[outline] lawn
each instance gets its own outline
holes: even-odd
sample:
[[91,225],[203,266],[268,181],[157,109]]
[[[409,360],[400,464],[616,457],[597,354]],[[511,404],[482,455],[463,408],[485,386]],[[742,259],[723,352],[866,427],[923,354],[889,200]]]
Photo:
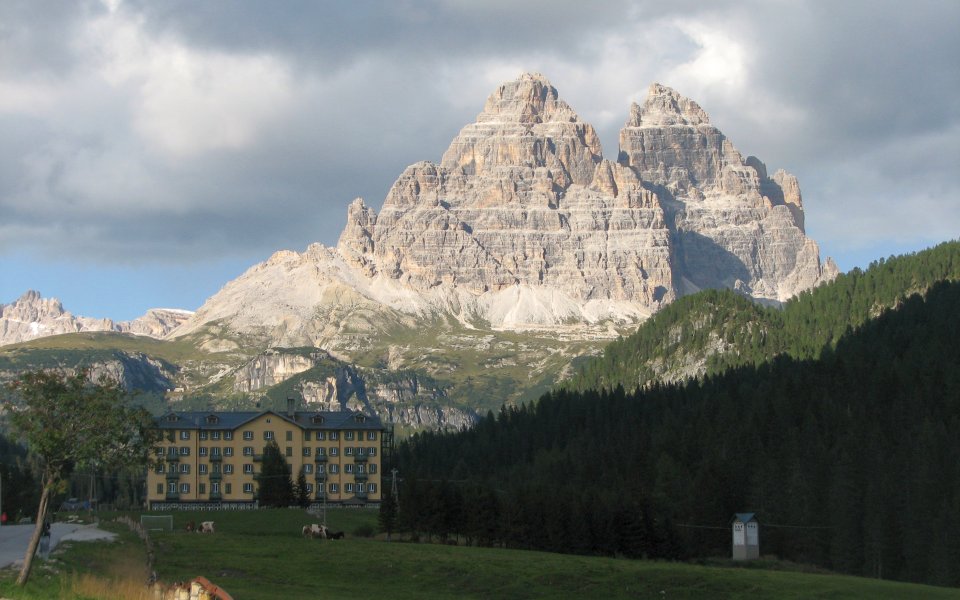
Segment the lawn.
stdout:
[[[711,566],[552,554],[539,552],[402,542],[391,543],[354,534],[375,525],[376,512],[362,509],[335,509],[327,512],[330,528],[347,532],[344,540],[303,539],[301,526],[318,520],[297,509],[226,512],[174,512],[175,531],[154,533],[157,572],[163,581],[187,580],[202,575],[228,591],[238,600],[341,598],[578,598],[831,598],[960,598],[960,590],[907,584],[828,574],[814,574],[763,568],[741,568],[730,565]],[[61,558],[60,577],[71,570],[91,569],[105,575],[129,568],[130,556],[144,556],[118,550],[118,542],[76,544]],[[14,590],[5,576],[0,581],[0,596],[11,598],[84,598],[80,595],[51,595],[58,588],[54,579],[36,578],[38,592]],[[215,520],[216,534],[185,533],[183,526],[189,521]]]

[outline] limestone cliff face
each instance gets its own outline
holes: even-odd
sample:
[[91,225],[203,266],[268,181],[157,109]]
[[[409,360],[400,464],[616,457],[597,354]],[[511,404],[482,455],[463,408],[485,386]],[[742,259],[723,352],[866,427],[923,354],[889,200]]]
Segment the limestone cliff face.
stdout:
[[70,333],[106,331],[122,332],[161,338],[191,317],[193,312],[169,309],[151,309],[143,316],[131,321],[116,323],[109,319],[99,319],[73,315],[64,309],[60,301],[55,298],[44,298],[38,291],[28,290],[19,299],[8,305],[0,304],[0,346],[48,336]]
[[556,89],[540,74],[526,74],[493,90],[476,120],[462,129],[438,162],[418,162],[405,169],[391,188],[379,213],[358,198],[348,207],[347,224],[335,249],[312,245],[305,253],[281,252],[229,284],[173,335],[192,334],[213,320],[275,344],[328,346],[338,335],[374,332],[386,324],[413,327],[423,319],[448,314],[466,325],[505,330],[537,328],[577,330],[579,336],[609,335],[603,322],[638,322],[678,296],[708,287],[730,287],[760,300],[781,301],[836,274],[833,263],[821,264],[817,244],[805,236],[802,199],[796,178],[780,170],[770,177],[763,163],[753,157],[744,158],[695,102],[655,83],[643,105],[633,104],[622,133],[618,161],[605,160],[596,133],[560,97]]
[[644,106],[634,104],[621,134],[619,162],[632,170],[655,190],[661,198],[673,237],[677,293],[686,293],[705,288],[729,287],[759,299],[783,301],[821,281],[832,279],[838,271],[832,261],[821,264],[817,244],[805,236],[802,200],[797,179],[781,170],[769,178],[764,164],[754,157],[744,158],[695,102],[662,85],[652,84]]

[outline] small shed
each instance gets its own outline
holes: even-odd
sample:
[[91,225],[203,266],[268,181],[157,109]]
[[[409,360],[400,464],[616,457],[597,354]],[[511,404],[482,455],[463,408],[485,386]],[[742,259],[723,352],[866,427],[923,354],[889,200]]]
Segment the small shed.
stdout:
[[759,523],[754,513],[735,513],[732,523],[732,556],[733,560],[751,560],[759,558]]

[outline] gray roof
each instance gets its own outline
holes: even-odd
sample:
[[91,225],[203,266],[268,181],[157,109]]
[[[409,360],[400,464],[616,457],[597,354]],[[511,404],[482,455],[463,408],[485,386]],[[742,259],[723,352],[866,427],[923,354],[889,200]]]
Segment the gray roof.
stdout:
[[352,411],[296,411],[292,416],[271,410],[259,411],[170,411],[156,419],[159,429],[194,429],[217,430],[234,430],[263,415],[269,414],[294,424],[303,429],[316,430],[340,430],[344,429],[367,430],[383,430],[384,427],[379,417]]

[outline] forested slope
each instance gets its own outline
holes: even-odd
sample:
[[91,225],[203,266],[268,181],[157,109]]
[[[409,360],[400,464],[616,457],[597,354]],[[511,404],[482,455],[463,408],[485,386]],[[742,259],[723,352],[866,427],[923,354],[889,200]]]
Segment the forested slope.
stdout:
[[[755,511],[761,522],[761,552],[854,574],[949,585],[960,585],[960,356],[960,283],[941,282],[843,335],[817,358],[794,358],[784,353],[772,362],[742,367],[684,384],[653,384],[638,392],[560,390],[544,396],[534,405],[509,408],[460,434],[420,434],[399,447],[398,458],[403,480],[401,512],[412,530],[439,535],[458,532],[476,541],[567,552],[662,557],[691,557],[729,554],[729,521],[734,512]],[[880,289],[881,280],[862,273],[847,290]],[[858,300],[847,305],[865,314],[876,310],[876,303]],[[821,307],[832,300],[814,293],[805,301]],[[835,334],[838,325],[821,326],[821,340]]]
[[707,291],[682,298],[660,311],[631,335],[608,345],[602,355],[584,363],[563,387],[575,390],[612,389],[620,384],[629,391],[653,381],[676,382],[690,377],[720,373],[731,367],[761,364],[782,353],[797,358],[817,358],[824,348],[832,346],[847,331],[860,325],[915,292],[922,292],[940,280],[960,281],[960,241],[951,241],[918,253],[876,261],[865,271],[857,269],[839,276],[832,282],[801,294],[780,309],[760,307],[731,291]]

